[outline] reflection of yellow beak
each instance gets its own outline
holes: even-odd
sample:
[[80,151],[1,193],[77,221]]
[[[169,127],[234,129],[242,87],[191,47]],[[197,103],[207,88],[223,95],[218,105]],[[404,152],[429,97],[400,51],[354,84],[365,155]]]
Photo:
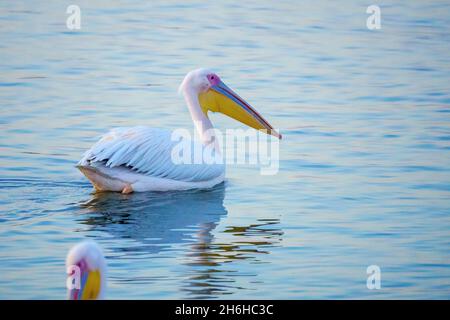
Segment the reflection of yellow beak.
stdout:
[[255,110],[246,102],[222,82],[217,83],[219,84],[213,86],[206,92],[199,94],[199,100],[200,104],[205,114],[209,111],[216,112],[220,112],[242,123],[255,129],[263,131],[276,137],[281,139],[281,135]]

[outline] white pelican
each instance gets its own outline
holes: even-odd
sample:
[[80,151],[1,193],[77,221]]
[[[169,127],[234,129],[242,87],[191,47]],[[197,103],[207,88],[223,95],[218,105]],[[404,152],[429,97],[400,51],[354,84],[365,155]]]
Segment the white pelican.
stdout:
[[[78,288],[68,289],[68,298],[71,300],[88,300],[103,299],[106,288],[106,261],[100,248],[94,241],[84,241],[74,246],[69,252],[66,259],[66,266],[68,274],[68,281],[72,284],[78,283]],[[75,277],[79,277],[79,279],[75,279]]]
[[[210,188],[224,180],[225,168],[224,164],[174,164],[171,158],[172,149],[177,142],[171,140],[171,131],[140,126],[140,127],[115,128],[105,135],[87,151],[77,166],[98,191],[116,191],[124,193],[150,191],[184,190],[198,188]],[[221,81],[215,73],[205,69],[198,69],[190,72],[186,75],[180,87],[180,91],[184,96],[188,108],[204,148],[213,148],[213,152],[221,153],[211,134],[212,124],[208,116],[208,111],[220,112],[258,130],[264,131],[280,139],[281,135],[257,112],[246,102]]]

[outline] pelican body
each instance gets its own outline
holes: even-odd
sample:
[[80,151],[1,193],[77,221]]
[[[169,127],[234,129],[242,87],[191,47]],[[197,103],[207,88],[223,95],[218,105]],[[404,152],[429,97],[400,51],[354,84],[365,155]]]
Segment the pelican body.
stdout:
[[[107,133],[84,154],[77,167],[91,182],[97,191],[113,191],[125,193],[151,191],[162,191],[210,188],[224,181],[225,175],[225,165],[217,163],[211,164],[175,164],[170,157],[176,142],[171,140],[171,131],[162,129],[139,126],[116,128]],[[189,111],[201,141],[202,148],[215,152],[220,153],[219,147],[211,133],[213,126],[208,116],[209,111],[222,113],[248,126],[265,132],[281,139],[281,135],[254,109],[231,89],[223,83],[217,74],[205,69],[197,69],[188,73],[180,86],[180,91],[183,95]]]

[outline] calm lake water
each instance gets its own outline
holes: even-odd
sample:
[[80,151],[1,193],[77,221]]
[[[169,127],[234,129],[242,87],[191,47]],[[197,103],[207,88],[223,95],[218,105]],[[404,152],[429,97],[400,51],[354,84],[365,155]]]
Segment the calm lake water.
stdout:
[[[367,30],[367,1],[348,2],[254,1],[197,1],[190,4],[161,1],[87,1],[71,1],[81,7],[81,30],[71,31],[66,28],[66,1],[0,1],[0,298],[65,299],[65,257],[70,246],[84,239],[95,239],[104,249],[109,265],[108,298],[143,299],[192,298],[280,298],[293,299],[326,298],[410,299],[421,298],[450,298],[450,6],[449,1],[382,1],[381,5],[381,30]],[[187,71],[199,67],[211,67],[226,83],[258,109],[284,135],[280,145],[280,170],[276,176],[261,176],[256,166],[227,166],[227,182],[209,191],[130,194],[94,194],[91,185],[74,166],[85,151],[110,127],[144,125],[169,128],[192,127],[190,116],[176,89]],[[381,267],[381,290],[369,290],[366,285],[368,265]],[[241,125],[220,115],[212,115],[217,128],[237,128]]]

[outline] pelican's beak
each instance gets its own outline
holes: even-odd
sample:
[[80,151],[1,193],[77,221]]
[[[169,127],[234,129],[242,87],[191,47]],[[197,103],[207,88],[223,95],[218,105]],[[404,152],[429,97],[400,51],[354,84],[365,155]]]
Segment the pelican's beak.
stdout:
[[243,99],[221,81],[215,85],[211,86],[209,90],[203,93],[199,94],[199,101],[202,108],[206,114],[208,110],[215,112],[220,112],[242,123],[255,129],[263,131],[276,137],[281,139],[281,135],[254,109]]
[[95,270],[89,271],[81,270],[80,289],[73,289],[69,290],[69,300],[93,300],[98,299],[100,295],[101,283],[101,277],[100,270]]

